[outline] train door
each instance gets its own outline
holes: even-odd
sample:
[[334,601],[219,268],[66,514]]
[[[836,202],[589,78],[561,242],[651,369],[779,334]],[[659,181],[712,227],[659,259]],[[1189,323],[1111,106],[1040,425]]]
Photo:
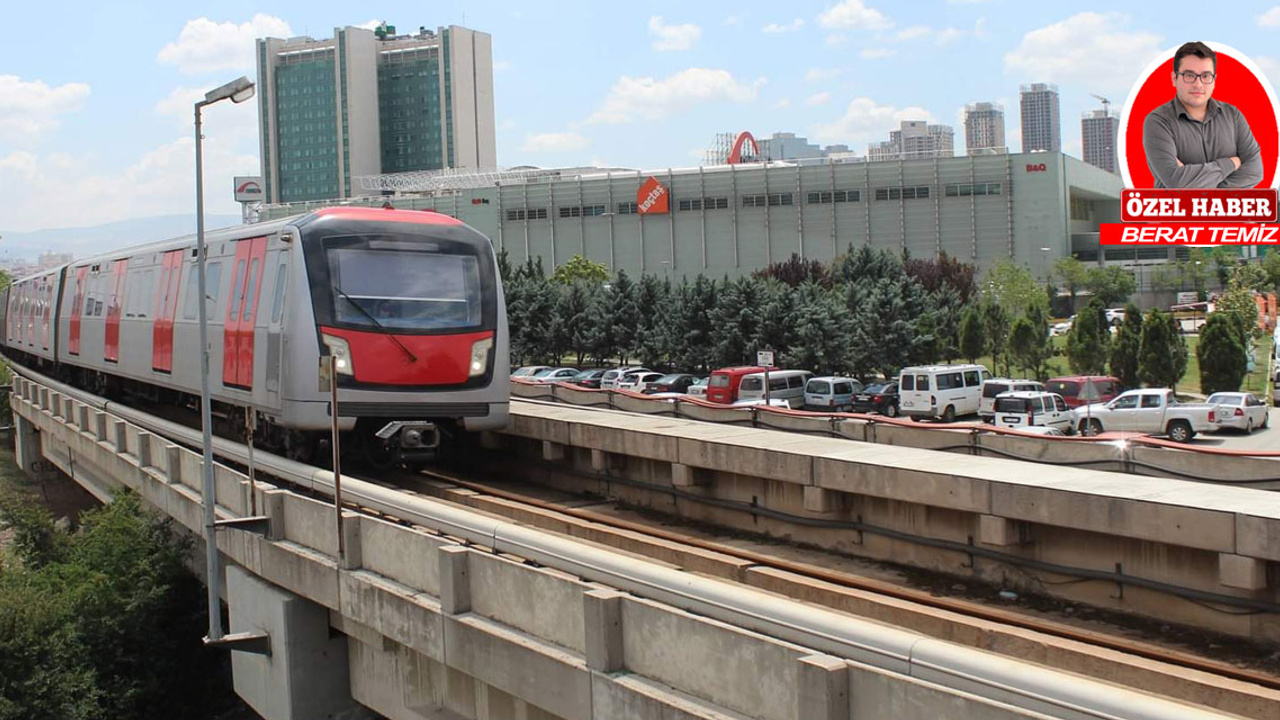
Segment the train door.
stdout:
[[253,380],[254,344],[254,329],[262,276],[267,237],[237,241],[232,288],[224,330],[223,384],[244,388],[251,388]]
[[266,388],[268,392],[278,392],[283,358],[283,332],[285,309],[285,295],[287,286],[289,265],[289,254],[287,249],[282,249],[278,257],[271,289],[270,313],[267,330]]
[[50,349],[50,341],[52,321],[52,312],[55,282],[51,279],[55,276],[47,276],[44,280],[42,296],[42,348],[47,351]]
[[175,250],[164,253],[161,268],[160,282],[157,291],[157,313],[153,323],[153,371],[172,372],[174,320],[178,298],[179,283],[182,271],[184,250]]
[[75,272],[75,281],[70,319],[69,332],[70,332],[68,350],[71,355],[80,355],[81,319],[85,294],[86,279],[88,266],[77,268]]
[[127,258],[114,261],[112,271],[112,290],[107,307],[104,352],[104,359],[109,362],[119,363],[119,347],[120,325],[123,307],[124,284],[128,262]]

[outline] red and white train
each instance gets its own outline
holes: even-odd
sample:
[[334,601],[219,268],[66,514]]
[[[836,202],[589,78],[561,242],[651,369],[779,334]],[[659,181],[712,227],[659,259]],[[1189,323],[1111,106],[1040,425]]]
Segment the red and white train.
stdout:
[[[491,241],[459,220],[438,213],[364,208],[330,208],[286,219],[207,232],[207,304],[212,410],[241,432],[250,407],[259,444],[298,459],[312,460],[330,429],[329,389],[321,380],[321,357],[332,354],[337,369],[340,427],[358,441],[366,459],[378,466],[429,459],[451,429],[482,430],[504,427],[508,417],[508,335],[504,297]],[[200,376],[195,236],[98,255],[15,281],[3,294],[3,352],[14,361],[83,388],[113,397],[125,393],[160,403],[198,404]]]

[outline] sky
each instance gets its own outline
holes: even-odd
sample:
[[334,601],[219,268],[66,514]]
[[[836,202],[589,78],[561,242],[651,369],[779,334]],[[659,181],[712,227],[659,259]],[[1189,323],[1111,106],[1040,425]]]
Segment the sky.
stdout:
[[[0,233],[84,226],[137,218],[194,212],[193,104],[204,92],[242,74],[254,78],[254,39],[266,36],[332,37],[334,27],[387,21],[403,32],[456,24],[492,34],[498,165],[652,167],[696,166],[718,133],[748,130],[758,137],[789,131],[822,144],[844,143],[861,154],[906,118],[953,125],[957,148],[963,148],[963,106],[987,100],[1005,105],[1007,145],[1019,151],[1019,84],[1048,81],[1060,85],[1064,152],[1080,156],[1080,114],[1100,106],[1092,94],[1104,95],[1119,110],[1139,73],[1156,58],[1189,39],[1223,43],[1253,59],[1275,84],[1280,84],[1280,3],[1126,2],[1030,3],[1001,0],[759,2],[497,2],[471,1],[337,3],[320,0],[185,2],[54,2],[0,4]],[[205,207],[211,213],[238,213],[232,198],[232,176],[259,174],[256,100],[246,104],[221,103],[205,110]]]

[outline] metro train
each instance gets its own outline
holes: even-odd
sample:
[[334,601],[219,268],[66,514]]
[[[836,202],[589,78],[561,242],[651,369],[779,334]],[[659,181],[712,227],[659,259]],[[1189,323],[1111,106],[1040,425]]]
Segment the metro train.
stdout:
[[[206,269],[211,411],[225,422],[232,436],[243,440],[251,416],[257,445],[302,461],[323,460],[331,426],[328,356],[336,371],[340,430],[357,445],[363,459],[376,467],[430,460],[453,433],[505,427],[509,406],[509,352],[505,301],[491,240],[455,218],[434,212],[337,207],[281,220],[206,232]],[[17,280],[0,295],[5,308],[0,324],[3,352],[16,363],[110,398],[126,395],[154,403],[199,406],[200,372],[196,239],[190,236],[94,256]]]

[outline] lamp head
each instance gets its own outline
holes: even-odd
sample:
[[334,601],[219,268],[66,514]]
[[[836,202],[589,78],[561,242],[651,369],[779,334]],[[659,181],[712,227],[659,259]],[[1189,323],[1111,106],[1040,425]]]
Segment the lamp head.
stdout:
[[246,77],[241,77],[206,93],[204,104],[211,104],[229,98],[235,103],[240,103],[253,97],[255,90],[255,84]]

